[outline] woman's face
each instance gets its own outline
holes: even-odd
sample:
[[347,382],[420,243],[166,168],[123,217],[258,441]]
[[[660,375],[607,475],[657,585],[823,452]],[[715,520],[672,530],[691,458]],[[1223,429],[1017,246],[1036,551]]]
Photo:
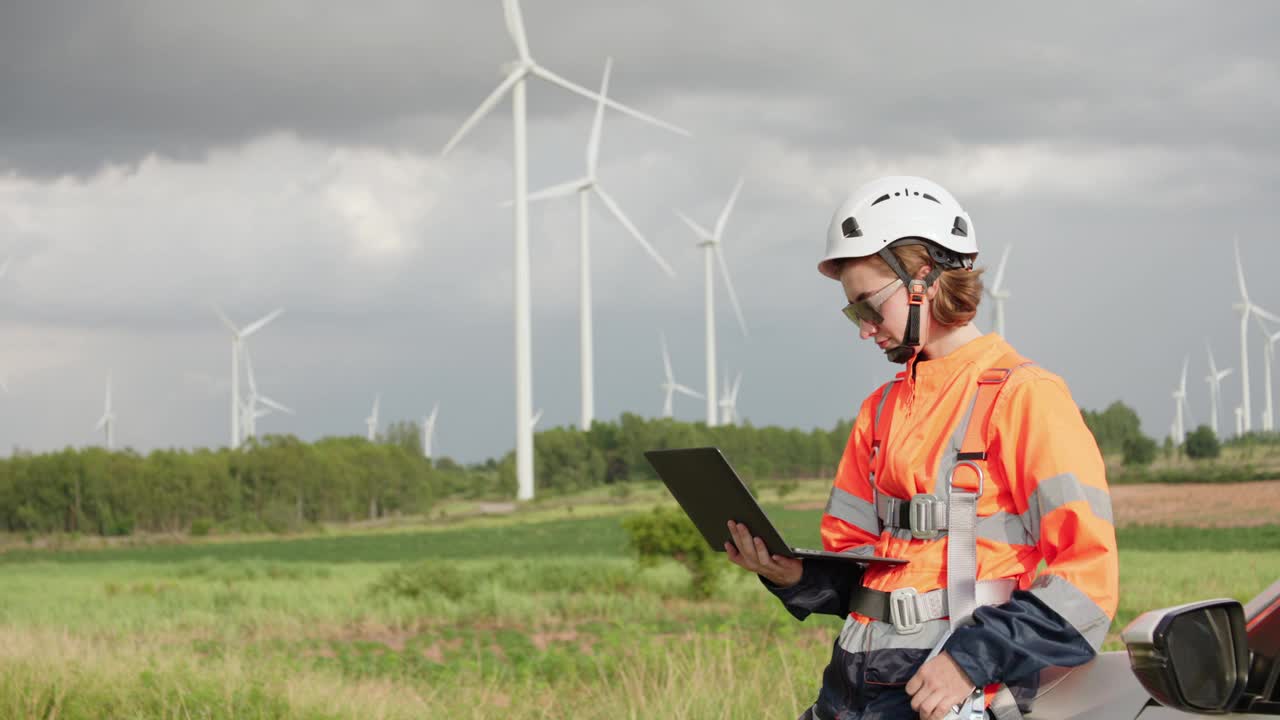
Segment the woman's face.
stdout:
[[[907,289],[900,284],[887,297],[879,296],[883,300],[878,310],[884,321],[880,323],[859,322],[859,336],[864,339],[872,339],[881,350],[887,352],[901,345],[908,318]],[[861,258],[844,264],[839,278],[849,303],[875,297],[877,292],[896,281],[897,277],[883,262],[874,258]],[[928,301],[936,291],[936,286],[932,286],[926,294],[926,301],[921,311],[920,343],[926,342],[929,322]],[[930,270],[926,265],[915,276],[922,277]]]

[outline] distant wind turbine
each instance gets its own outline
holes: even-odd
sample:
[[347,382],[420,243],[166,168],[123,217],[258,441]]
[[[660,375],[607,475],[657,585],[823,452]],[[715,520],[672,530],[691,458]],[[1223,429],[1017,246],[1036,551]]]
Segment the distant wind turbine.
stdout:
[[232,332],[231,377],[231,450],[239,447],[241,439],[240,423],[241,417],[239,379],[240,362],[239,357],[240,351],[243,341],[257,332],[285,311],[281,307],[241,329],[236,326],[223,312],[216,304],[213,309],[221,321]]
[[1208,352],[1210,374],[1204,378],[1209,385],[1210,392],[1211,410],[1210,426],[1215,436],[1220,436],[1218,422],[1219,411],[1218,407],[1221,390],[1221,380],[1230,375],[1233,370],[1229,368],[1218,371],[1211,348],[1206,339],[1206,348]]
[[674,394],[678,392],[697,399],[703,399],[703,395],[675,381],[664,333],[660,336],[662,356],[665,374],[665,379],[661,386],[664,393],[663,417],[668,418],[673,417],[673,402]]
[[106,449],[110,451],[114,449],[114,432],[115,416],[112,406],[112,378],[110,373],[107,377],[104,408],[104,412],[94,429],[97,430],[105,430],[105,443]]
[[[516,391],[515,408],[517,500],[528,500],[534,497],[533,435],[529,420],[532,415],[531,337],[528,220],[525,79],[532,75],[594,101],[601,101],[599,95],[548,70],[536,62],[530,52],[518,0],[503,0],[507,30],[519,56],[503,68],[508,75],[471,115],[443,148],[442,155],[446,155],[510,90],[512,99],[514,142],[514,239],[513,262],[514,267],[515,385]],[[607,98],[602,101],[614,109],[686,135],[688,132]]]
[[1010,293],[1003,285],[1003,281],[1008,258],[1011,250],[1011,245],[1006,245],[1002,253],[995,277],[991,287],[987,288],[987,292],[994,302],[995,332],[1003,338],[1005,335],[1005,301],[1010,297]]
[[1184,356],[1184,361],[1179,386],[1173,391],[1172,396],[1175,401],[1175,419],[1173,427],[1174,437],[1174,442],[1180,445],[1186,441],[1186,426],[1187,392],[1186,388],[1189,357]]
[[589,226],[590,196],[593,192],[616,219],[668,276],[675,277],[675,272],[667,262],[645,238],[600,184],[597,175],[600,140],[612,60],[607,58],[594,120],[587,147],[586,173],[583,177],[533,193],[527,198],[532,201],[578,195],[580,230],[579,257],[579,283],[581,405],[580,426],[584,430],[590,428],[594,418],[593,353]]
[[1240,301],[1231,306],[1241,314],[1240,327],[1241,359],[1242,404],[1241,408],[1242,420],[1240,435],[1251,431],[1251,399],[1250,394],[1247,340],[1250,315],[1258,316],[1274,323],[1280,323],[1280,316],[1275,315],[1256,305],[1252,304],[1248,296],[1242,265],[1238,237],[1233,242],[1235,265],[1239,292],[1241,297]]
[[723,425],[735,425],[738,419],[736,407],[737,398],[742,378],[742,374],[740,371],[735,378],[734,382],[730,385],[726,377],[722,396],[719,402],[722,410],[721,421]]
[[432,448],[435,429],[435,425],[439,407],[439,402],[433,406],[431,413],[423,418],[422,431],[423,435],[422,439],[423,453],[425,458],[432,459]]
[[706,362],[706,402],[707,424],[711,428],[717,424],[716,369],[716,344],[715,337],[713,264],[718,264],[728,295],[744,336],[748,334],[746,323],[729,275],[721,248],[725,226],[743,184],[740,178],[718,218],[713,231],[709,231],[678,210],[676,214],[699,238],[698,246],[705,249],[704,283]]
[[1280,339],[1280,331],[1271,332],[1261,318],[1256,318],[1266,340],[1264,347],[1264,373],[1265,407],[1262,418],[1263,430],[1267,432],[1275,431],[1273,404],[1272,375],[1272,368],[1274,360],[1274,349],[1276,341]]
[[250,392],[247,405],[244,409],[244,440],[256,436],[256,419],[269,415],[273,411],[278,411],[286,414],[293,415],[295,411],[274,400],[258,393],[255,375],[247,343],[243,348],[245,367],[246,373],[250,388]]
[[367,428],[367,438],[369,442],[374,442],[376,439],[379,421],[378,417],[380,404],[380,393],[375,396],[375,401],[372,408],[371,414],[365,420]]

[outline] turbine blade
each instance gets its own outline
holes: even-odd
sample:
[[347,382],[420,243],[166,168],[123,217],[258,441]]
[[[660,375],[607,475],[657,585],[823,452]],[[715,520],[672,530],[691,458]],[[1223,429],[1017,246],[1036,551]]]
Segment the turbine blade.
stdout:
[[504,15],[508,31],[515,45],[521,59],[528,61],[530,57],[522,15],[519,7],[518,0],[504,0]]
[[110,414],[104,414],[95,426],[95,431],[103,429],[108,421],[110,420]]
[[[528,195],[526,200],[533,202],[554,198],[569,196],[580,190],[587,182],[588,178],[581,178],[576,180],[548,187]],[[502,207],[510,207],[514,204],[514,200],[507,200],[502,203]]]
[[522,66],[512,72],[481,104],[455,133],[442,150],[441,155],[446,156],[453,148],[472,128],[476,124],[495,107],[504,94],[522,78],[526,71],[526,67]]
[[694,398],[701,399],[705,399],[705,395],[692,389],[680,384],[676,384],[672,387],[677,391]]
[[432,411],[428,419],[431,427],[433,428],[438,414],[439,406],[438,401],[433,407]]
[[607,97],[603,98],[596,93],[566,79],[537,64],[530,64],[529,71],[547,81],[592,100],[602,101],[609,107],[651,124],[685,136],[692,136],[689,131],[624,105]]
[[1235,264],[1238,284],[1242,299],[1247,308],[1249,304],[1246,285],[1243,273],[1242,265],[1238,241],[1238,237],[1233,238],[1233,244]]
[[1258,316],[1274,323],[1280,323],[1280,317],[1262,308],[1255,305],[1251,305],[1251,311]]
[[254,374],[250,351],[246,342],[241,349],[243,355],[251,396],[257,396],[257,390],[255,374]]
[[275,410],[288,414],[293,415],[295,414],[294,410],[265,396],[260,396],[256,399],[264,405]]
[[666,377],[668,383],[674,382],[673,373],[664,332],[660,336],[663,360]]
[[728,218],[736,201],[743,184],[743,179],[739,178],[729,199],[716,222],[713,237],[719,243],[722,239],[722,234]]
[[747,326],[730,277],[729,272],[719,245],[716,245],[713,250],[732,305],[744,336],[748,336]]
[[740,371],[735,378],[730,395],[732,402],[736,404],[736,400],[740,387],[742,378],[742,374]]
[[608,209],[642,247],[658,264],[668,276],[674,278],[675,274],[671,267],[642,235],[640,232],[602,187],[594,184],[593,189]]
[[674,210],[675,214],[703,240],[709,241],[714,239],[710,232],[693,220],[678,210]]
[[284,312],[284,308],[279,308],[246,327],[241,333],[241,338],[247,338],[264,327]]
[[1003,251],[993,284],[992,291],[994,293],[999,291],[1003,286],[1003,279],[1007,262],[1011,249],[1011,245],[1006,245]]
[[239,330],[221,309],[218,305],[214,304],[212,308],[215,313],[223,323],[233,334],[238,336],[240,334]]
[[1189,361],[1189,356],[1184,356],[1184,360],[1180,383],[1180,391],[1185,395],[1186,389],[1187,374]]
[[589,139],[587,156],[588,176],[594,179],[598,162],[599,146],[605,105],[604,101],[607,97],[612,61],[612,57],[607,57],[600,91],[600,98],[597,102],[596,111]]

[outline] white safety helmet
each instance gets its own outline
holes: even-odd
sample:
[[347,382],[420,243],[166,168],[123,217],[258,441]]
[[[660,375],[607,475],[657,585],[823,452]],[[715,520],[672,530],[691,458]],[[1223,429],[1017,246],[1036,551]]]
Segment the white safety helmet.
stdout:
[[828,229],[825,255],[817,267],[824,276],[837,279],[838,260],[865,257],[879,253],[890,245],[909,238],[929,241],[928,247],[936,262],[944,268],[961,267],[971,268],[978,251],[974,227],[969,217],[948,191],[930,180],[912,176],[888,176],[870,182],[857,189],[837,208]]

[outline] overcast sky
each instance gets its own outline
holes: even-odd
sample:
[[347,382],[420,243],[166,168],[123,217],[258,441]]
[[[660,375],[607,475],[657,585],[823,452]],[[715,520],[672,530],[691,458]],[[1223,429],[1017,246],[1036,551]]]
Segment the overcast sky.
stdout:
[[[1137,409],[1150,436],[1168,434],[1181,361],[1189,354],[1191,419],[1208,422],[1206,338],[1232,376],[1224,382],[1221,425],[1233,431],[1241,362],[1231,237],[1239,236],[1252,300],[1279,313],[1280,63],[1274,41],[1280,6],[1267,2],[984,3],[976,6],[743,0],[632,3],[525,0],[522,6],[533,57],[574,82],[597,88],[606,56],[614,57],[611,96],[694,132],[686,139],[612,112],[604,122],[599,179],[678,274],[670,280],[597,202],[592,218],[597,418],[661,411],[659,332],[666,332],[679,382],[704,386],[702,255],[674,208],[710,226],[740,175],[746,180],[723,246],[751,333],[744,338],[717,287],[721,367],[744,374],[738,412],[756,424],[830,428],[895,369],[841,317],[842,291],[815,271],[831,212],[847,190],[884,173],[922,174],[947,186],[972,215],[985,266],[1009,245],[1007,336],[1021,352],[1066,378],[1079,405],[1098,409],[1119,398]],[[498,0],[341,3],[0,0],[0,259],[13,258],[0,290],[0,448],[48,449],[97,443],[106,374],[114,372],[117,443],[142,450],[228,443],[229,336],[209,307],[216,301],[241,325],[282,306],[286,313],[250,341],[261,392],[299,411],[260,419],[259,432],[358,434],[378,392],[384,421],[419,418],[440,402],[436,451],[468,462],[502,454],[514,445],[511,211],[498,206],[511,195],[511,105],[504,102],[443,160],[442,145],[501,79],[501,65],[516,56]],[[539,428],[578,421],[577,204],[568,200],[531,207],[534,405],[546,411]],[[593,105],[536,80],[528,84],[531,188],[580,177]],[[1264,409],[1262,332],[1250,329],[1253,427]],[[703,404],[677,397],[677,417],[702,419]],[[993,327],[985,306],[978,326]]]

